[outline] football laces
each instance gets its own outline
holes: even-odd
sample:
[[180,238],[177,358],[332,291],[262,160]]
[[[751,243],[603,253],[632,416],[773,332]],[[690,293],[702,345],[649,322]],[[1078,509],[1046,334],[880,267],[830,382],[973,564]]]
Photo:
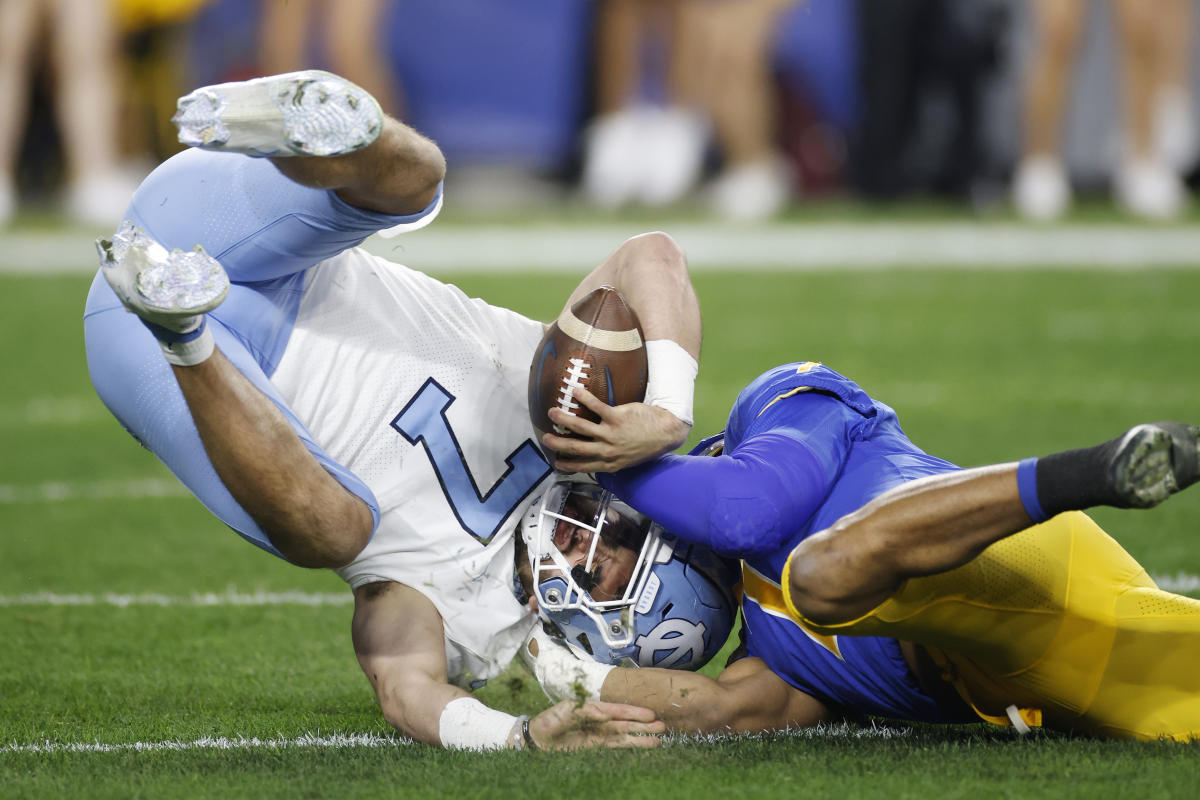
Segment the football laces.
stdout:
[[[563,375],[559,398],[557,406],[565,413],[575,416],[575,409],[579,409],[579,405],[574,399],[574,393],[577,388],[584,387],[589,376],[590,364],[579,358],[569,358],[570,366]],[[565,435],[569,433],[568,429],[555,423],[553,427],[556,434]]]

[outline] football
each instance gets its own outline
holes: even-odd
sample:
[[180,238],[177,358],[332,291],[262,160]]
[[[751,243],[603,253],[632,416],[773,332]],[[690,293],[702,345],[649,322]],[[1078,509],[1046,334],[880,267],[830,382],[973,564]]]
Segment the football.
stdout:
[[636,315],[616,289],[610,286],[603,286],[590,293],[567,310],[549,327],[534,355],[530,373],[528,393],[530,416],[541,447],[541,436],[548,432],[572,436],[566,429],[552,424],[547,414],[552,407],[595,421],[597,417],[573,399],[575,390],[581,386],[612,406],[644,400],[647,381],[647,354],[643,335]]

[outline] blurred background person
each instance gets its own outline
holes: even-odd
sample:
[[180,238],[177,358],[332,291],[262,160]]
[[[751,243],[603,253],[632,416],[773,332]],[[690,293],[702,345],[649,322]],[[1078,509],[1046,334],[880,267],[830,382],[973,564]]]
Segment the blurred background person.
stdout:
[[786,156],[782,153],[779,138],[780,115],[778,89],[773,68],[773,45],[778,24],[784,10],[799,4],[792,0],[735,0],[723,2],[701,2],[687,2],[681,10],[675,78],[679,93],[694,107],[703,109],[711,124],[721,160],[721,170],[710,186],[708,200],[711,210],[722,218],[740,221],[762,220],[778,213],[791,200],[795,174]]
[[915,193],[943,195],[958,199],[970,199],[992,168],[983,143],[983,100],[1004,57],[1003,43],[1010,22],[1005,0],[857,0],[857,28],[860,51],[858,70],[862,88],[861,106],[851,154],[851,182],[858,195],[873,200],[891,200]]
[[681,199],[699,179],[709,134],[708,125],[701,108],[692,104],[694,96],[688,76],[681,73],[680,20],[688,0],[599,0],[595,23],[594,116],[584,135],[582,188],[587,199],[601,208],[615,208],[633,201],[654,207],[669,204]]
[[584,136],[582,187],[587,198],[600,207],[613,208],[632,202],[657,208],[686,198],[702,179],[711,146],[721,167],[705,194],[709,209],[722,218],[745,221],[769,218],[786,206],[798,184],[797,172],[783,136],[790,87],[805,97],[801,104],[847,128],[853,115],[854,82],[850,72],[854,49],[849,23],[852,5],[840,0],[605,0],[599,5],[596,28],[595,115]]
[[50,60],[49,70],[53,78],[53,100],[65,165],[64,210],[75,220],[88,225],[107,227],[117,222],[139,177],[124,174],[120,164],[117,129],[119,101],[116,36],[112,6],[103,0],[0,0],[0,106],[4,111],[0,116],[0,223],[9,220],[18,207],[18,160],[27,125],[36,56],[41,55],[43,42]]
[[[148,173],[160,162],[182,149],[170,117],[176,112],[176,99],[194,87],[185,55],[191,50],[194,18],[210,0],[112,0],[115,8],[120,38],[119,83],[121,92],[119,136],[127,166],[139,178]],[[205,54],[212,49],[208,42],[196,42]]]
[[310,68],[319,65],[350,80],[370,92],[390,115],[403,116],[401,92],[386,51],[384,18],[394,4],[385,0],[263,0],[260,27],[259,65],[261,74],[276,74]]
[[[1192,13],[1191,0],[1115,0],[1106,6],[1112,10],[1117,51],[1123,142],[1111,179],[1115,200],[1131,214],[1161,220],[1179,215],[1185,203],[1185,190],[1180,175],[1190,167],[1195,157],[1195,137],[1188,72],[1191,60]],[[1013,201],[1019,213],[1031,219],[1050,220],[1062,215],[1070,205],[1072,194],[1070,178],[1061,153],[1062,131],[1080,37],[1091,5],[1083,0],[1031,0],[1035,29],[1035,45],[1025,81],[1023,153],[1013,180]]]

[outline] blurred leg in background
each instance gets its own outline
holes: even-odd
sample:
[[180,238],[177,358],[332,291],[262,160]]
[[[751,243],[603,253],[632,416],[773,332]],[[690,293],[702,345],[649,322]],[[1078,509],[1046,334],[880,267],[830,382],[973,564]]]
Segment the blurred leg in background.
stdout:
[[[1114,0],[1109,6],[1113,16],[1123,138],[1123,150],[1112,172],[1114,197],[1120,206],[1135,216],[1151,219],[1170,219],[1181,213],[1186,194],[1180,176],[1195,159],[1195,136],[1190,99],[1191,19],[1190,0],[1163,0],[1151,4],[1140,0]],[[1024,111],[1024,153],[1014,176],[1013,199],[1018,212],[1032,220],[1052,220],[1064,213],[1072,201],[1069,176],[1061,155],[1061,141],[1080,36],[1089,6],[1083,0],[1031,0],[1035,23],[1035,44],[1026,79]]]
[[[176,110],[176,99],[194,87],[188,58],[195,17],[208,0],[116,0],[119,33],[121,39],[120,78],[121,92],[119,138],[132,168],[140,175],[148,174],[154,166],[182,149],[171,119]],[[210,51],[208,42],[200,42],[199,47],[205,59]]]
[[93,0],[3,0],[0,4],[0,103],[5,110],[0,120],[0,221],[8,218],[16,208],[16,163],[27,119],[32,60],[40,49],[35,45],[41,33],[48,33],[54,83],[54,102],[63,149],[66,179],[63,208],[78,222],[105,228],[117,223],[137,181],[121,171],[117,132],[119,100],[115,27],[110,3]]
[[689,2],[681,11],[679,56],[675,61],[672,77],[678,95],[689,99],[692,106],[706,110],[721,157],[722,170],[713,182],[709,196],[711,208],[719,217],[743,222],[770,218],[791,200],[794,174],[779,145],[779,96],[772,64],[774,35],[782,13],[798,0],[741,0],[737,2]]
[[1157,14],[1153,15],[1153,23],[1159,26],[1160,74],[1155,96],[1154,123],[1155,148],[1168,165],[1179,174],[1184,175],[1194,168],[1197,156],[1197,138],[1191,74],[1194,51],[1194,0],[1162,0],[1156,6]]
[[724,170],[709,195],[711,209],[720,216],[744,221],[771,217],[791,199],[792,172],[779,154],[777,89],[771,63],[775,27],[782,11],[802,0],[605,0],[598,10],[596,52],[596,114],[585,136],[583,183],[584,196],[599,207],[614,208],[634,201],[652,207],[669,205],[686,197],[700,181],[711,136],[719,150]]
[[695,103],[690,77],[682,75],[681,60],[691,62],[678,31],[690,0],[602,0],[596,21],[595,112],[584,138],[582,189],[587,199],[601,208],[616,208],[632,202],[661,207],[685,197],[699,179],[708,138],[708,123]]
[[1070,204],[1071,192],[1066,170],[1061,159],[1061,139],[1067,101],[1080,35],[1086,12],[1085,0],[1032,0],[1030,7],[1034,17],[1035,43],[1025,79],[1024,97],[1023,156],[1014,176],[1013,195],[1015,207],[1025,217],[1037,220],[1049,220],[1060,216]]
[[[1172,74],[1186,58],[1190,20],[1187,5],[1183,0],[1161,0],[1153,4],[1137,0],[1115,0],[1113,4],[1118,42],[1125,148],[1114,175],[1113,188],[1116,201],[1132,214],[1151,219],[1170,219],[1181,213],[1185,199],[1184,187],[1170,154],[1159,151],[1156,131],[1159,103],[1170,98],[1173,85],[1178,86],[1179,74]],[[1176,158],[1186,161],[1186,155],[1175,153]]]
[[16,211],[17,204],[16,165],[29,103],[30,60],[38,18],[37,0],[3,0],[0,4],[0,107],[6,110],[0,116],[0,224],[7,222]]
[[260,64],[262,74],[275,74],[306,69],[325,64],[329,70],[350,80],[368,91],[379,101],[385,112],[394,116],[403,116],[402,94],[398,83],[390,68],[386,53],[384,16],[391,9],[387,0],[263,0],[260,34]]

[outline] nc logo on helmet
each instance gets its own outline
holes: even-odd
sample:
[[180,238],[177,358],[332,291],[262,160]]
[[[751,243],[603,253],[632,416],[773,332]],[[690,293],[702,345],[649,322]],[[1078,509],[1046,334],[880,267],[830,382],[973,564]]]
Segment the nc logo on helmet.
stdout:
[[[703,657],[705,645],[704,636],[706,629],[702,623],[694,623],[685,619],[676,618],[663,621],[647,634],[637,637],[635,644],[638,648],[638,662],[641,667],[686,668],[693,662]],[[660,659],[656,658],[661,651],[670,651]]]

